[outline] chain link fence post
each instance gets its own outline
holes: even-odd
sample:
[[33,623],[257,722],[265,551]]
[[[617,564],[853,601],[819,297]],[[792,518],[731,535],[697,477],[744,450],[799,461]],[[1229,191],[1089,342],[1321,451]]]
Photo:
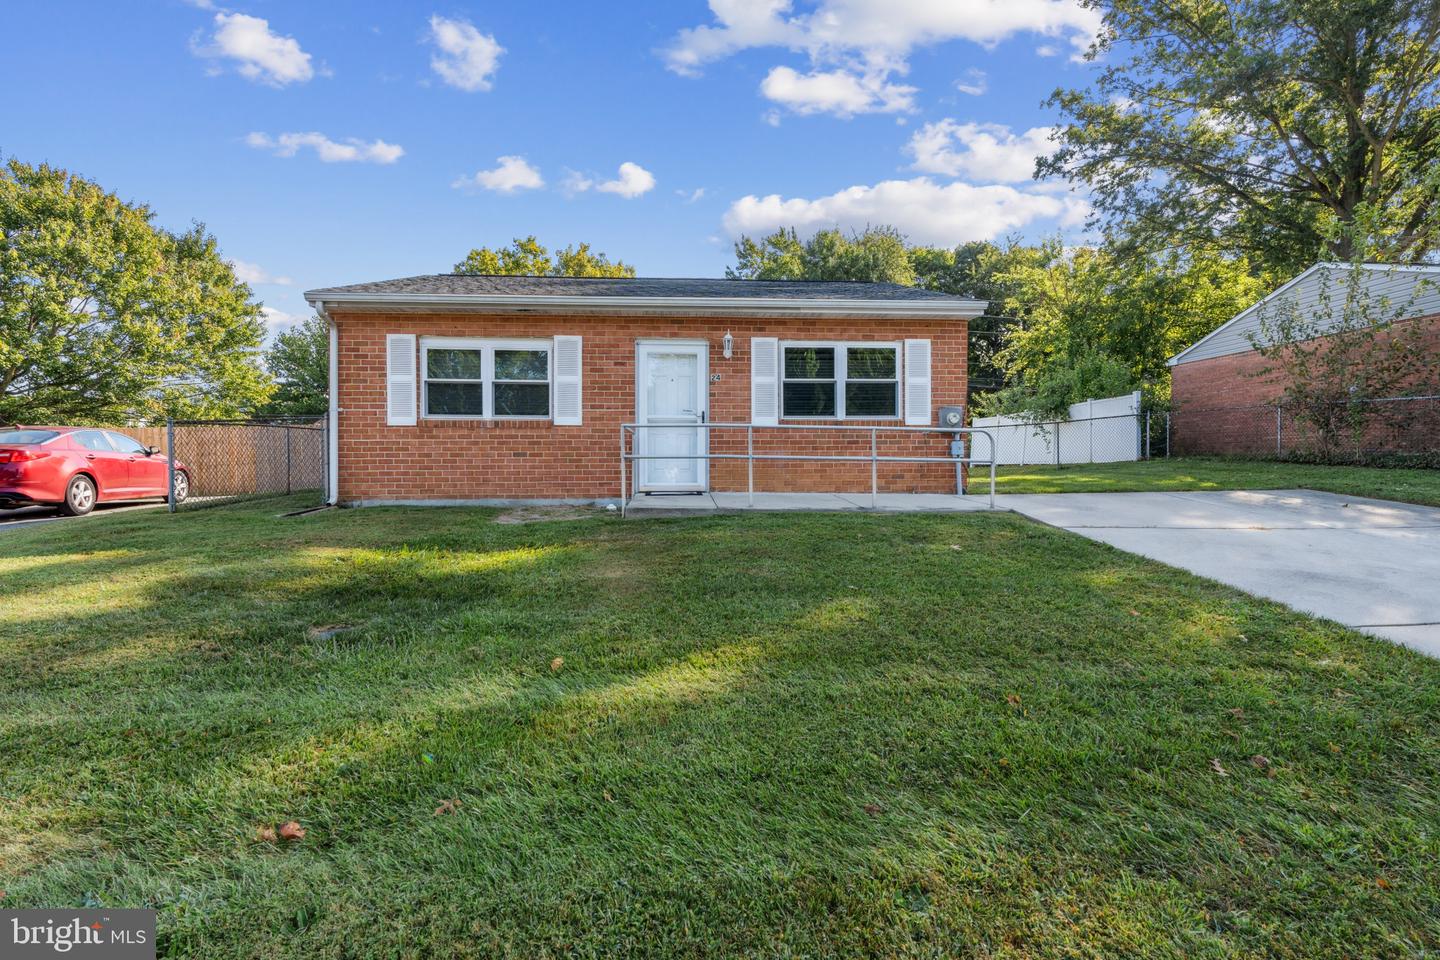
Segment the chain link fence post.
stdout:
[[176,457],[174,423],[173,418],[167,417],[166,422],[167,489],[167,504],[169,513],[175,513],[177,509],[175,490]]

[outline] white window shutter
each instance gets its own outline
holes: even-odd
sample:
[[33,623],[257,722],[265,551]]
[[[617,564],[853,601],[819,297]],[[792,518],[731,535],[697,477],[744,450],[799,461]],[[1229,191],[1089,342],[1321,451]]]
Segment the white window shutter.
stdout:
[[778,338],[765,338],[755,337],[750,339],[751,353],[751,422],[757,425],[777,425],[780,411],[779,382],[780,351]]
[[932,425],[931,372],[931,341],[926,339],[906,339],[904,344],[904,421],[906,425],[927,426]]
[[416,336],[409,334],[389,334],[386,338],[387,366],[387,398],[386,405],[388,425],[411,426],[417,424]]
[[553,422],[557,425],[581,425],[582,418],[582,336],[556,336],[554,340],[554,379]]

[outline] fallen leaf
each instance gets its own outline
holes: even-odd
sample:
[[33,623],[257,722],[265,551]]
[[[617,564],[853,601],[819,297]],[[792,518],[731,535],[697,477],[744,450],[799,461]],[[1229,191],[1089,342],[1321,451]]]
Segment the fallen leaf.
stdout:
[[292,820],[281,825],[278,832],[281,839],[288,841],[298,841],[303,839],[306,834],[306,830],[297,822]]
[[446,814],[453,814],[461,804],[461,801],[457,799],[447,799],[440,803],[434,811],[434,815],[438,816]]
[[1227,711],[1230,715],[1238,719],[1243,719],[1245,715],[1243,708],[1238,707],[1232,708]]
[[1006,699],[1007,703],[1015,707],[1019,707],[1021,704],[1021,699],[1019,695],[1015,694],[1007,694]]
[[614,802],[614,798],[612,794],[607,790],[602,792],[603,798],[608,802]]
[[276,831],[273,827],[267,826],[262,826],[257,828],[256,833],[256,838],[258,842],[275,843],[277,839]]
[[873,817],[877,816],[884,811],[880,805],[873,803],[866,803],[863,808],[864,812]]
[[1139,610],[1131,609],[1128,611],[1131,616],[1137,617],[1140,616]]
[[1267,776],[1272,777],[1276,774],[1270,760],[1262,755],[1258,755],[1251,756],[1250,761],[1255,768],[1265,772]]
[[1328,745],[1330,751],[1334,754],[1338,754],[1341,752],[1341,748],[1336,744],[1331,741]]
[[563,657],[556,656],[550,663],[550,668],[552,672],[558,672],[563,667],[564,663]]
[[1377,886],[1381,889],[1387,890],[1391,888],[1391,884],[1384,876],[1378,876],[1375,881]]
[[1223,766],[1221,762],[1218,758],[1212,758],[1210,761],[1210,767],[1216,774],[1222,777],[1228,777],[1228,773]]

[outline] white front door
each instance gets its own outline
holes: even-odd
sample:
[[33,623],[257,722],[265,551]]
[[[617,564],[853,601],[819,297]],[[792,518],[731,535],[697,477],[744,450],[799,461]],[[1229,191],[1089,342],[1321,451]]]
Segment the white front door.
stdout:
[[650,342],[639,344],[637,354],[637,422],[645,426],[636,430],[635,449],[639,456],[673,457],[677,459],[637,460],[637,491],[700,491],[707,489],[708,471],[705,459],[679,459],[697,457],[708,452],[707,429],[696,425],[705,423],[708,397],[707,345],[681,342]]

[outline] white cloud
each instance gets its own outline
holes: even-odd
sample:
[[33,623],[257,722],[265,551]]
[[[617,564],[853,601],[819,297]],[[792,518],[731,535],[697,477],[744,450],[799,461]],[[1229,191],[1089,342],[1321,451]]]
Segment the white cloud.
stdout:
[[303,148],[313,149],[321,162],[366,162],[384,165],[393,164],[404,155],[404,148],[378,139],[367,143],[357,138],[347,138],[342,142],[337,142],[318,132],[284,133],[275,138],[260,132],[251,132],[244,140],[252,148],[268,150],[281,157],[293,157]]
[[272,274],[259,265],[236,258],[231,261],[236,277],[240,281],[249,284],[266,284],[286,286],[293,285],[293,280],[287,276]]
[[968,95],[977,96],[985,94],[988,89],[988,79],[985,71],[975,68],[968,69],[964,78],[955,82],[956,89]]
[[491,170],[479,171],[471,177],[461,177],[451,185],[457,188],[476,187],[507,194],[522,190],[543,188],[545,182],[539,170],[530,164],[523,156],[508,155],[497,158],[498,166]]
[[657,182],[652,173],[635,163],[627,161],[620,164],[616,179],[600,182],[576,171],[568,171],[561,187],[565,192],[572,195],[593,189],[600,192],[612,193],[628,199],[632,199],[652,190]]
[[917,88],[888,82],[885,71],[872,71],[861,76],[840,68],[832,71],[814,71],[802,74],[787,66],[773,68],[761,83],[761,92],[767,99],[780,104],[799,114],[830,113],[843,118],[862,113],[910,111],[914,109],[913,97]]
[[841,67],[850,74],[876,78],[871,83],[888,84],[890,74],[904,74],[912,50],[962,38],[989,47],[1019,33],[1031,33],[1069,43],[1078,56],[1098,33],[1102,18],[1094,8],[1069,0],[815,0],[812,9],[796,12],[792,0],[709,0],[714,22],[681,31],[662,54],[670,70],[687,75],[697,74],[703,66],[746,49],[777,47],[808,55],[815,75],[825,74],[821,67]]
[[1059,48],[1053,44],[1042,44],[1035,49],[1036,55],[1045,58],[1056,57],[1060,52]]
[[197,56],[234,61],[236,71],[248,79],[278,87],[308,81],[316,74],[309,54],[304,52],[296,40],[273,32],[265,19],[238,13],[218,12],[214,18],[215,29],[208,44],[191,44]]
[[706,188],[700,187],[690,191],[679,189],[674,191],[677,196],[681,197],[686,204],[692,204],[703,198],[706,194]]
[[748,195],[732,204],[724,218],[724,225],[730,236],[767,234],[781,227],[794,227],[804,235],[828,227],[859,231],[870,225],[883,224],[897,226],[913,243],[950,246],[974,240],[991,240],[1039,220],[1054,220],[1063,228],[1083,224],[1090,209],[1085,201],[1075,196],[1054,196],[1004,185],[977,186],[961,182],[940,185],[925,177],[856,186],[814,199]]
[[963,176],[986,183],[1014,183],[1032,179],[1036,157],[1054,152],[1054,145],[1048,140],[1053,131],[1052,127],[1036,127],[1017,135],[1007,125],[995,124],[959,123],[949,118],[925,125],[914,133],[906,149],[915,159],[913,170],[955,177]]
[[637,197],[653,189],[656,182],[652,173],[635,163],[627,161],[620,164],[617,178],[596,185],[595,189],[601,192],[613,193],[628,199]]
[[289,313],[279,309],[267,306],[261,306],[262,317],[269,328],[273,331],[302,322],[305,318],[298,315]]
[[437,14],[430,18],[430,40],[440,51],[431,58],[431,67],[447,84],[469,92],[491,90],[493,73],[497,70],[499,58],[505,51],[491,35],[483,34],[468,21],[457,19],[448,19]]

